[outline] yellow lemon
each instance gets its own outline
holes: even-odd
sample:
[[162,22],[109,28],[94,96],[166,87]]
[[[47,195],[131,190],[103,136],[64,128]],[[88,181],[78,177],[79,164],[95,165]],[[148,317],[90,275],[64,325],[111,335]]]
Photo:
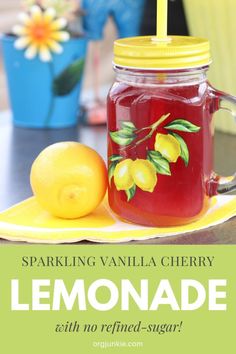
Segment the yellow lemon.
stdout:
[[32,189],[38,202],[42,207],[53,215],[58,217],[70,219],[78,218],[86,215],[92,212],[102,201],[106,192],[107,186],[107,172],[105,164],[103,160],[97,152],[87,146],[74,142],[61,142],[50,146],[41,152],[34,162],[32,166],[30,178]]
[[114,182],[116,186],[117,190],[128,190],[133,187],[134,183],[134,181],[131,175],[130,169],[133,163],[134,162],[130,159],[126,159],[118,163],[115,168],[114,173]]
[[180,144],[177,140],[176,138],[169,134],[168,135],[164,134],[158,134],[156,135],[155,144],[155,151],[156,151],[160,152],[163,157],[165,158],[170,162],[176,162],[181,153],[181,149]]
[[136,159],[133,163],[131,167],[131,174],[135,183],[138,187],[144,191],[150,192],[154,192],[153,191],[157,183],[157,178],[156,171],[152,163],[147,160],[140,159]]

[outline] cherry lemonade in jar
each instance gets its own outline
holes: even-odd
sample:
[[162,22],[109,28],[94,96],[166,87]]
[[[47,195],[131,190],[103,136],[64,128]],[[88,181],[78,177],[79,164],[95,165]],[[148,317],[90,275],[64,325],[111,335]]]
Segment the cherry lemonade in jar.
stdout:
[[117,40],[114,46],[114,69],[116,73],[116,80],[111,89],[108,96],[108,135],[109,203],[112,210],[122,218],[139,224],[151,226],[172,226],[190,223],[200,218],[208,209],[213,195],[235,189],[235,178],[225,179],[216,175],[213,171],[213,113],[220,109],[222,100],[227,100],[235,103],[235,97],[223,93],[212,88],[207,80],[207,71],[211,61],[210,54],[210,48],[208,40],[194,37],[170,36],[164,41],[158,41],[153,37],[136,37]]

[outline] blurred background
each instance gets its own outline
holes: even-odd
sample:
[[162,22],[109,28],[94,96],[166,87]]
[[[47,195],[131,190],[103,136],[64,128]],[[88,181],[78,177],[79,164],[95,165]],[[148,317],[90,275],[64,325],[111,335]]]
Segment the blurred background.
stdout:
[[[20,1],[16,0],[8,1],[1,1],[0,4],[0,32],[2,33],[10,29],[14,22],[13,18],[16,18],[16,16],[19,10],[19,2]],[[0,110],[5,110],[9,108],[9,103],[6,85],[6,80],[4,72],[3,65],[2,56],[0,56],[0,87],[1,93],[0,106]]]
[[[236,29],[236,23],[234,17],[236,6],[235,0],[169,0],[168,29],[168,34],[190,35],[206,37],[210,40],[213,59],[209,74],[209,79],[213,86],[231,94],[236,96],[236,82],[235,78],[236,64],[236,48],[234,36]],[[119,34],[117,30],[115,21],[111,17],[107,17],[107,21],[102,24],[103,38],[95,41],[91,40],[88,46],[83,84],[82,101],[93,101],[95,95],[97,95],[104,99],[113,79],[112,62],[112,52],[113,42]],[[17,0],[0,1],[0,33],[5,33],[10,31],[17,22],[17,15],[22,9],[22,1]],[[144,2],[140,23],[139,34],[146,35],[155,33],[156,20],[155,18],[156,0],[139,0]],[[9,110],[10,106],[0,46],[0,88],[1,92],[0,107],[0,111]],[[221,131],[229,133],[236,133],[236,128],[235,123],[230,115],[221,112],[216,114],[216,128]],[[103,0],[85,0],[84,3],[93,4],[104,6]],[[95,66],[98,55],[100,63],[97,77],[94,78],[94,64]],[[80,7],[84,7],[83,0],[71,0],[76,2]],[[99,120],[94,123],[105,123],[103,110],[103,117]],[[114,3],[118,0],[108,0],[104,3]],[[136,0],[128,0],[132,3]],[[232,106],[228,108],[235,110]],[[85,99],[83,97],[86,90]]]
[[[99,49],[102,55],[101,59],[103,63],[101,67],[101,71],[100,75],[101,79],[101,85],[106,89],[108,89],[113,79],[113,73],[111,64],[113,55],[112,50],[112,46],[113,42],[116,38],[116,30],[114,22],[109,18],[107,23],[104,27],[104,40],[100,42],[100,47]],[[20,11],[22,11],[22,1],[18,0],[0,0],[0,33],[10,32],[13,26],[17,21],[17,16]],[[0,90],[1,94],[0,103],[0,111],[8,110],[10,107],[6,79],[3,66],[3,59],[1,53],[1,45],[0,47]],[[92,68],[93,64],[92,49],[89,45],[86,65],[84,78],[85,78],[83,85],[85,90],[90,91],[93,86],[93,73]],[[80,1],[78,0],[78,4],[80,5]],[[111,70],[107,70],[108,67]],[[87,91],[87,97],[89,94]]]

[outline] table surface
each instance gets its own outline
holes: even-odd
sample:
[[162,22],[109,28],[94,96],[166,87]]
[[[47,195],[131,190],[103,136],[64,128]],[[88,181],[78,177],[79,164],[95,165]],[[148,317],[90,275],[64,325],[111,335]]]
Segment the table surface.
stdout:
[[[45,147],[53,143],[61,141],[79,141],[88,145],[96,149],[105,159],[106,155],[106,127],[84,127],[53,130],[40,130],[17,128],[11,124],[10,116],[8,112],[0,114],[0,149],[1,153],[0,166],[0,212],[32,195],[29,180],[29,175],[32,162]],[[158,238],[147,241],[132,242],[132,243],[151,244],[236,244],[236,218],[234,218],[219,226],[210,228],[206,230],[192,233],[190,234],[164,238]],[[236,137],[217,132],[215,142],[216,158],[216,164],[221,173],[232,174],[232,166],[235,167],[235,157],[232,153],[236,148]],[[0,243],[8,243],[7,241],[1,240]]]

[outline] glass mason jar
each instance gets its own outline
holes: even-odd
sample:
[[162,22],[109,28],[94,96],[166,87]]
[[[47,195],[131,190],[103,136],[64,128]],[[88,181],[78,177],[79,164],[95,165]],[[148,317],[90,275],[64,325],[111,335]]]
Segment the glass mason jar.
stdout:
[[109,182],[109,203],[112,210],[122,218],[139,224],[151,226],[170,226],[186,224],[199,219],[209,208],[212,196],[230,191],[236,188],[236,181],[235,176],[224,178],[217,175],[213,170],[213,139],[214,133],[213,114],[221,108],[224,100],[236,103],[236,98],[216,90],[207,82],[207,71],[211,61],[208,41],[200,38],[174,36],[169,38],[169,43],[158,43],[151,37],[139,37],[122,39],[115,42],[115,48],[114,69],[116,73],[116,80],[111,89],[108,96],[108,150]]

